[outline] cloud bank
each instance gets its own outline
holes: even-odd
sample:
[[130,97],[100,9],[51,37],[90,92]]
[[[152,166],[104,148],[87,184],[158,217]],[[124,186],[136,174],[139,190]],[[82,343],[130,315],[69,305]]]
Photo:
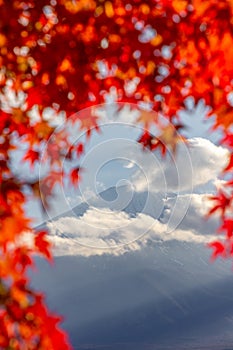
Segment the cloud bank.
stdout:
[[[119,212],[106,209],[102,211],[95,208],[90,208],[80,217],[62,217],[49,223],[48,226],[51,236],[51,240],[54,245],[55,251],[55,255],[80,255],[85,256],[109,254],[120,255],[130,251],[135,251],[147,246],[163,241],[175,240],[185,242],[206,243],[215,238],[214,233],[217,227],[217,219],[212,218],[209,222],[203,219],[203,214],[209,205],[204,195],[192,194],[191,201],[188,211],[179,226],[174,230],[169,227],[169,219],[173,206],[174,199],[168,199],[163,215],[159,220],[142,213],[134,217],[124,212]],[[179,217],[179,211],[182,211],[182,199],[175,215]]]
[[[85,207],[80,213],[78,206],[74,211],[50,221],[47,225],[51,233],[51,240],[54,245],[55,255],[79,255],[86,256],[108,254],[119,255],[129,251],[139,250],[143,247],[162,241],[175,240],[186,242],[206,243],[215,238],[215,233],[219,223],[218,216],[213,216],[208,221],[204,218],[211,204],[207,197],[222,183],[218,178],[219,169],[224,168],[227,163],[228,151],[221,146],[217,146],[205,139],[193,138],[188,141],[188,145],[183,144],[179,149],[175,162],[171,160],[164,160],[149,152],[139,152],[133,153],[135,146],[125,149],[125,158],[131,159],[130,164],[137,164],[136,170],[131,177],[131,184],[136,196],[130,197],[131,207],[135,212],[128,211],[124,209],[128,203],[127,191],[118,191],[119,197],[116,201],[111,191],[107,192],[110,198],[104,198],[92,197]],[[141,207],[141,197],[138,195],[144,191],[154,195],[145,209]],[[120,196],[123,200],[119,200]]]

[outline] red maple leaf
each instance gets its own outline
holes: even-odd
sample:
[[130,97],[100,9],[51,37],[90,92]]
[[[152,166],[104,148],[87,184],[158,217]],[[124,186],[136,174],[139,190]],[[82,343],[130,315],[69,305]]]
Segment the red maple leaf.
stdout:
[[233,148],[233,134],[231,133],[226,133],[226,134],[223,139],[219,142],[222,144],[224,143]]
[[222,231],[226,231],[227,237],[227,238],[231,238],[233,235],[233,219],[224,219],[222,226],[220,227],[218,231],[220,232]]
[[51,243],[46,239],[47,233],[46,231],[39,231],[41,232],[37,232],[37,234],[35,238],[35,245],[40,253],[46,257],[47,257],[48,260],[52,261],[52,257],[50,249],[51,247]]
[[226,195],[223,191],[219,190],[219,192],[217,196],[215,196],[209,197],[209,199],[216,202],[216,205],[208,212],[207,216],[209,216],[215,212],[217,211],[221,211],[221,216],[223,217],[225,213],[225,212],[229,207],[231,203],[232,198]]
[[39,160],[40,153],[37,151],[35,151],[31,149],[30,148],[24,156],[23,160],[27,160],[30,161],[30,166],[33,167],[35,162]]
[[77,156],[80,157],[84,151],[84,145],[81,143],[79,143],[76,148]]
[[211,258],[214,259],[215,259],[220,256],[225,257],[226,255],[226,249],[224,244],[219,241],[213,241],[208,244],[208,247],[213,249],[213,252]]
[[14,252],[14,263],[22,273],[24,272],[26,268],[33,265],[33,261],[30,255],[30,251],[31,252],[28,248],[24,247],[18,247]]
[[233,167],[233,154],[231,154],[230,157],[229,161],[227,166],[225,167],[224,172],[231,170]]
[[38,87],[32,87],[27,93],[27,108],[28,110],[32,108],[33,106],[38,105],[42,105],[43,103],[43,99],[40,88]]
[[154,136],[147,131],[145,131],[140,137],[137,141],[137,142],[142,144],[143,148],[146,148],[152,151],[158,148],[162,149],[161,150],[161,154],[164,156],[166,153],[167,148],[164,142]]
[[76,186],[80,179],[80,172],[81,168],[79,167],[77,167],[73,169],[72,170],[70,173],[70,179],[72,184]]
[[155,140],[156,140],[154,136],[147,131],[144,131],[144,132],[137,141],[138,143],[142,144],[143,148],[147,148],[151,150],[152,150],[156,147],[155,144],[156,143]]

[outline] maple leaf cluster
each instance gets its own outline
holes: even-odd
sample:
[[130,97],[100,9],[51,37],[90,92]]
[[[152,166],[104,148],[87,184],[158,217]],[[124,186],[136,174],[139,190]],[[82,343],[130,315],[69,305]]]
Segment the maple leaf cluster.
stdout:
[[226,147],[228,147],[229,151],[229,159],[227,165],[223,171],[226,179],[224,189],[219,189],[216,195],[209,198],[214,204],[210,210],[208,214],[209,216],[215,213],[220,213],[221,217],[221,224],[218,230],[218,233],[223,234],[224,232],[224,239],[218,239],[210,243],[209,247],[213,249],[212,258],[223,257],[228,258],[233,256],[233,219],[232,215],[233,205],[233,192],[232,188],[233,184],[233,158],[232,154],[233,150],[233,136],[228,130],[221,142]]
[[[80,180],[80,168],[78,164],[66,174],[61,169],[63,160],[78,160],[85,150],[85,145],[72,143],[64,130],[58,130],[45,117],[47,108],[52,110],[54,121],[64,112],[67,122],[76,123],[90,137],[93,129],[98,129],[98,118],[93,110],[89,114],[87,108],[105,102],[109,94],[115,93],[117,102],[133,103],[137,108],[143,105],[149,107],[141,111],[138,121],[146,129],[137,142],[152,150],[159,148],[164,155],[169,147],[174,153],[180,140],[178,133],[183,128],[178,114],[185,106],[186,99],[191,96],[196,103],[202,98],[210,108],[206,118],[215,115],[215,129],[220,128],[225,135],[222,143],[232,152],[233,90],[233,2],[226,0],[133,0],[126,1],[118,0],[23,0],[0,0],[0,227],[0,349],[71,349],[68,340],[59,327],[60,319],[47,310],[43,296],[31,289],[27,271],[33,266],[33,254],[41,254],[51,261],[51,249],[46,232],[35,232],[24,210],[27,197],[25,193],[29,190],[34,198],[39,198],[45,208],[49,206],[49,199],[56,184],[64,181],[65,175],[76,186]],[[225,232],[226,242],[213,241],[214,255],[232,256],[232,219],[229,214],[232,204],[232,182],[233,158],[232,154],[225,172],[228,177],[226,191],[221,190],[213,199],[215,205],[209,213],[221,212],[222,221],[221,232]],[[39,180],[26,181],[13,172],[11,165],[11,155],[20,144],[24,144],[27,149],[23,161],[29,163],[32,170],[42,161],[50,163],[50,171]],[[151,124],[158,125],[160,132],[157,138],[150,134]],[[26,233],[32,237],[30,246],[19,239]],[[168,124],[161,128],[158,122],[160,114],[167,119]],[[46,144],[46,152],[42,156],[42,148]]]

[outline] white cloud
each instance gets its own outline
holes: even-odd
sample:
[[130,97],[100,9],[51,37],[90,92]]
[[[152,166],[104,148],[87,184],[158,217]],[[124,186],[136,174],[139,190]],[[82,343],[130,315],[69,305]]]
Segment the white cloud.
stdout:
[[107,209],[97,210],[95,208],[91,208],[81,217],[69,217],[61,218],[48,224],[52,237],[52,241],[56,243],[56,248],[64,254],[91,255],[107,253],[120,248],[124,250],[139,248],[140,243],[134,243],[137,239],[145,234],[155,224],[155,220],[151,217],[140,213],[136,218],[131,218],[127,213],[112,211]]
[[134,167],[135,165],[136,164],[132,162],[128,162],[128,164],[124,165],[125,168],[130,169]]
[[134,153],[134,159],[135,163],[139,163],[144,173],[138,171],[134,176],[134,182],[137,189],[143,191],[149,186],[149,191],[158,191],[162,186],[163,190],[180,192],[181,191],[191,191],[194,187],[206,185],[208,182],[216,180],[221,170],[227,165],[229,151],[221,146],[217,146],[208,140],[200,138],[194,138],[187,141],[187,145],[183,143],[180,146],[178,150],[177,155],[174,159],[164,159],[156,154],[153,157],[149,152],[144,154]]
[[[214,238],[213,232],[206,232],[201,219],[203,209],[198,206],[199,202],[203,200],[202,195],[194,195],[193,200],[189,211],[186,215],[184,221],[177,230],[171,230],[165,220],[161,222],[145,214],[141,214],[133,218],[123,212],[118,212],[107,209],[97,210],[94,207],[87,210],[82,217],[66,217],[60,218],[47,224],[51,234],[51,239],[55,246],[55,255],[81,255],[86,256],[108,254],[119,255],[129,251],[139,250],[144,246],[151,245],[152,242],[175,240],[187,242],[206,243]],[[178,210],[182,210],[181,206]]]
[[169,231],[173,232],[174,228],[178,227],[176,228],[183,230],[188,230],[194,232],[195,234],[208,235],[214,234],[219,224],[219,218],[216,214],[207,219],[207,215],[213,203],[209,200],[210,194],[199,194],[184,194],[179,196],[176,205],[175,204],[176,198],[169,198],[166,202],[166,208],[163,213],[161,220],[164,223],[168,223],[168,226],[172,229]]
[[189,139],[189,146],[192,163],[193,169],[193,182],[194,186],[205,184],[212,180],[216,180],[220,173],[223,168],[227,165],[229,152],[226,148],[221,147],[214,144],[210,141],[206,139],[200,138]]

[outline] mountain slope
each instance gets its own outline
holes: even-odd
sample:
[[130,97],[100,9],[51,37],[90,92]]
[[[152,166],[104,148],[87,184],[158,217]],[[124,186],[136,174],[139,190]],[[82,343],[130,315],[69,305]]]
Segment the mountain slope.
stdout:
[[[213,264],[209,263],[209,253],[203,246],[172,241],[157,243],[153,246],[145,248],[139,252],[129,253],[122,256],[114,257],[109,255],[93,256],[88,258],[78,257],[61,257],[56,259],[56,267],[52,270],[39,261],[41,273],[33,276],[33,283],[46,289],[49,302],[52,308],[64,314],[66,319],[65,326],[70,333],[73,344],[78,349],[106,349],[115,349],[119,348],[128,349],[149,349],[146,344],[153,344],[152,349],[157,349],[155,345],[160,346],[165,345],[169,348],[181,349],[185,344],[190,347],[195,345],[199,349],[214,349],[211,344],[219,344],[218,350],[227,349],[228,344],[233,344],[233,278],[229,263],[222,261]],[[121,346],[116,344],[126,344]]]

